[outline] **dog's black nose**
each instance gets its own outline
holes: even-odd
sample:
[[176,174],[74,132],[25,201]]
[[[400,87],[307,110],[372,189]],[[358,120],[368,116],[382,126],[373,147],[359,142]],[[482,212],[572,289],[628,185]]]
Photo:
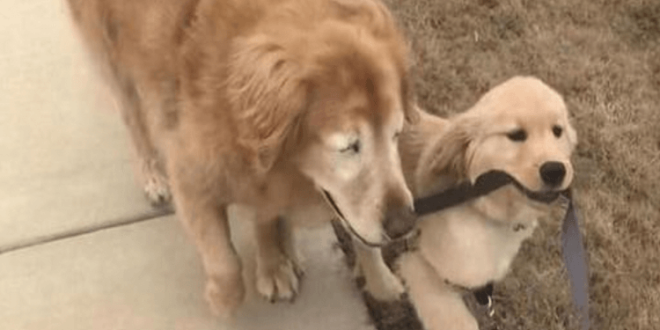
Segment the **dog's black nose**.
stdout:
[[546,185],[553,186],[557,186],[561,184],[566,174],[566,169],[564,165],[560,162],[550,161],[552,162],[547,162],[542,165],[540,169],[540,175],[543,181]]
[[415,225],[416,215],[413,209],[408,206],[401,206],[403,207],[389,208],[385,216],[383,227],[387,236],[392,239],[397,239],[412,231]]

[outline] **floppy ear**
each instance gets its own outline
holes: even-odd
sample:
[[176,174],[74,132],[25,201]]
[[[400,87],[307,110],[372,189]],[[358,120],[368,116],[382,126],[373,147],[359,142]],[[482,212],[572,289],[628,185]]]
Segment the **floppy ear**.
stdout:
[[461,117],[456,121],[451,123],[447,131],[438,142],[429,164],[430,168],[433,173],[454,176],[458,179],[464,179],[467,175],[467,149],[472,137],[470,121]]
[[239,141],[254,152],[255,162],[260,173],[267,172],[278,158],[285,140],[306,107],[307,89],[302,66],[294,60],[284,47],[265,35],[259,35],[248,38],[239,39],[234,43],[228,66],[227,93],[234,114],[238,124]]
[[[416,176],[417,180],[417,187],[425,187],[452,184],[467,177],[467,150],[473,136],[473,127],[472,120],[468,117],[462,116],[451,121],[445,132],[438,138],[430,144],[430,148],[424,152],[420,160],[418,167]],[[437,181],[442,177],[442,182]]]
[[415,94],[413,88],[414,85],[410,76],[408,72],[404,72],[403,76],[401,90],[402,99],[403,105],[403,109],[405,117],[406,122],[413,125],[418,123],[421,120],[419,112],[421,111],[419,107],[415,98]]
[[575,129],[574,128],[571,124],[569,119],[567,119],[567,124],[566,129],[567,137],[571,146],[571,149],[573,149],[577,146],[578,140],[577,134]]

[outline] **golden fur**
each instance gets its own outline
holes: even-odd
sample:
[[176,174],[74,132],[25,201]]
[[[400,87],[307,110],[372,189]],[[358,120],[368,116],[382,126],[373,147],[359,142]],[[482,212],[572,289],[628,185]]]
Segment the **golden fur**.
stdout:
[[[540,192],[565,190],[570,184],[574,173],[569,158],[577,142],[576,133],[570,124],[566,107],[560,95],[537,79],[530,77],[515,77],[490,90],[470,110],[447,120],[421,112],[419,122],[405,130],[400,143],[401,157],[407,180],[416,198],[426,196],[466,179],[473,181],[481,174],[493,169],[505,170],[514,177],[529,191]],[[411,299],[425,327],[430,330],[443,329],[478,329],[477,322],[464,304],[458,287],[478,288],[505,276],[522,242],[532,234],[539,217],[548,213],[548,206],[529,198],[515,187],[506,186],[488,195],[455,207],[419,218],[419,249],[405,254],[399,259],[399,269]],[[566,172],[560,177],[548,178],[547,167],[542,167],[549,162],[562,163]],[[523,141],[519,135],[521,129],[527,137]]]
[[[233,203],[256,210],[257,290],[269,299],[291,299],[297,291],[300,269],[292,249],[288,227],[282,230],[280,216],[297,223],[331,219],[335,210],[363,242],[381,244],[388,237],[402,235],[412,228],[412,197],[402,175],[396,141],[405,119],[414,120],[408,89],[406,45],[386,7],[376,0],[69,0],[73,14],[88,45],[121,97],[123,117],[134,143],[147,196],[156,203],[167,201],[171,190],[177,214],[198,249],[207,276],[206,297],[214,313],[230,316],[244,298],[240,262],[230,241],[226,210]],[[320,190],[334,205],[334,211],[323,199]]]

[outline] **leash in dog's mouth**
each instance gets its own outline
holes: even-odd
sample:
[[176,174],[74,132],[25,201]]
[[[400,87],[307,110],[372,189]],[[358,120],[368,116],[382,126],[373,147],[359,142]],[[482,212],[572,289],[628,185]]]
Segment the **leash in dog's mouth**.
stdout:
[[563,194],[565,194],[566,190],[558,191],[551,190],[549,191],[533,191],[528,189],[518,182],[514,180],[513,183],[516,188],[524,194],[530,199],[542,203],[549,204],[555,201]]
[[547,204],[552,203],[567,191],[550,191],[538,192],[529,190],[525,187],[509,174],[500,170],[492,170],[477,177],[473,185],[468,181],[459,184],[451,188],[432,195],[415,200],[415,210],[418,215],[423,215],[443,210],[450,207],[456,206],[477,198],[488,194],[506,185],[511,184],[524,194],[531,200]]
[[374,248],[379,248],[385,246],[390,242],[385,235],[383,243],[376,243],[370,242],[359,234],[345,217],[334,200],[329,192],[324,189],[321,189],[322,194],[328,204],[329,204],[345,227],[350,231],[352,235],[360,240],[363,245]]

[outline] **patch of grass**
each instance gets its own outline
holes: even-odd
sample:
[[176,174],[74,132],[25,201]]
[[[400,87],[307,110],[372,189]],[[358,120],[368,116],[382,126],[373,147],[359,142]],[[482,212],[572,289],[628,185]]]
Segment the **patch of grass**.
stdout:
[[627,41],[632,45],[643,48],[653,44],[657,46],[660,41],[660,2],[654,1],[633,1],[623,8],[623,15],[618,16],[617,24],[617,30],[622,36]]
[[[421,105],[431,112],[445,116],[466,110],[487,90],[514,75],[536,75],[564,95],[580,140],[574,160],[577,172],[575,186],[584,219],[583,228],[589,253],[592,329],[628,330],[657,328],[660,324],[660,107],[660,2],[656,0],[587,0],[583,1],[561,0],[419,0],[413,1],[387,0],[388,4],[403,25],[411,41],[415,63],[416,94]],[[560,216],[554,216],[543,222],[531,241],[525,244],[514,264],[512,273],[496,289],[496,315],[492,320],[481,318],[482,329],[572,329],[578,324],[572,312],[568,282],[561,258],[559,238]],[[380,322],[379,329],[396,329]]]

